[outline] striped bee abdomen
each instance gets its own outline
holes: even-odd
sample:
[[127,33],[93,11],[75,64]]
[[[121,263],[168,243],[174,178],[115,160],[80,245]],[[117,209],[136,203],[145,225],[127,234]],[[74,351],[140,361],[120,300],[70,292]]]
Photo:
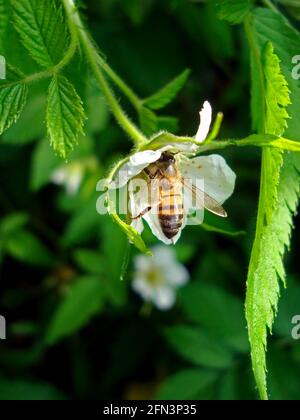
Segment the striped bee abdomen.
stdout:
[[174,184],[173,187],[169,189],[162,192],[161,197],[161,201],[159,207],[159,213],[158,215],[161,227],[164,234],[168,239],[172,239],[179,231],[182,225],[184,212],[183,207],[183,200],[181,191]]

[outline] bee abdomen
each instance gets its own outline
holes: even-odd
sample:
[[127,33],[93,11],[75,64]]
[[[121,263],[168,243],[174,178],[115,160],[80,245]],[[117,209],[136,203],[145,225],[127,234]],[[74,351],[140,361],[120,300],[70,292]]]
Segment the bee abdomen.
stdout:
[[176,236],[180,229],[182,225],[183,221],[183,214],[174,214],[170,215],[161,215],[159,216],[160,222],[161,227],[164,234],[168,239],[172,239],[175,235]]

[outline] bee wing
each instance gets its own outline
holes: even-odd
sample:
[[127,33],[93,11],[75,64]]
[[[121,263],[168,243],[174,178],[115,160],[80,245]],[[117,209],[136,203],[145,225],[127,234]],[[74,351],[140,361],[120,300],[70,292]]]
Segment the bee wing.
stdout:
[[181,177],[181,182],[184,188],[188,189],[192,194],[193,200],[195,200],[197,204],[196,207],[200,209],[204,209],[204,208],[213,213],[221,217],[227,217],[227,214],[225,210],[220,203],[219,203],[198,187],[188,182],[182,178]]

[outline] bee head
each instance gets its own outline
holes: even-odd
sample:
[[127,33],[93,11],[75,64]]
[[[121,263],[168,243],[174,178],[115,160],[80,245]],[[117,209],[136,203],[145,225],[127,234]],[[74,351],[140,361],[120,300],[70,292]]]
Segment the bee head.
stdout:
[[159,162],[161,162],[171,164],[175,163],[175,159],[174,154],[173,154],[170,152],[163,152],[159,160]]

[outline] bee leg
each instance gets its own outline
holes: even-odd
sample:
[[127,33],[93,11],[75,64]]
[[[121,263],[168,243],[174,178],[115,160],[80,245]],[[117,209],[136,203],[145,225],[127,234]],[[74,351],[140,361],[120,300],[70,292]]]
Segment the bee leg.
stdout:
[[138,216],[131,218],[131,220],[136,220],[140,218],[149,212],[152,208],[150,205],[149,207],[148,207],[141,212]]

